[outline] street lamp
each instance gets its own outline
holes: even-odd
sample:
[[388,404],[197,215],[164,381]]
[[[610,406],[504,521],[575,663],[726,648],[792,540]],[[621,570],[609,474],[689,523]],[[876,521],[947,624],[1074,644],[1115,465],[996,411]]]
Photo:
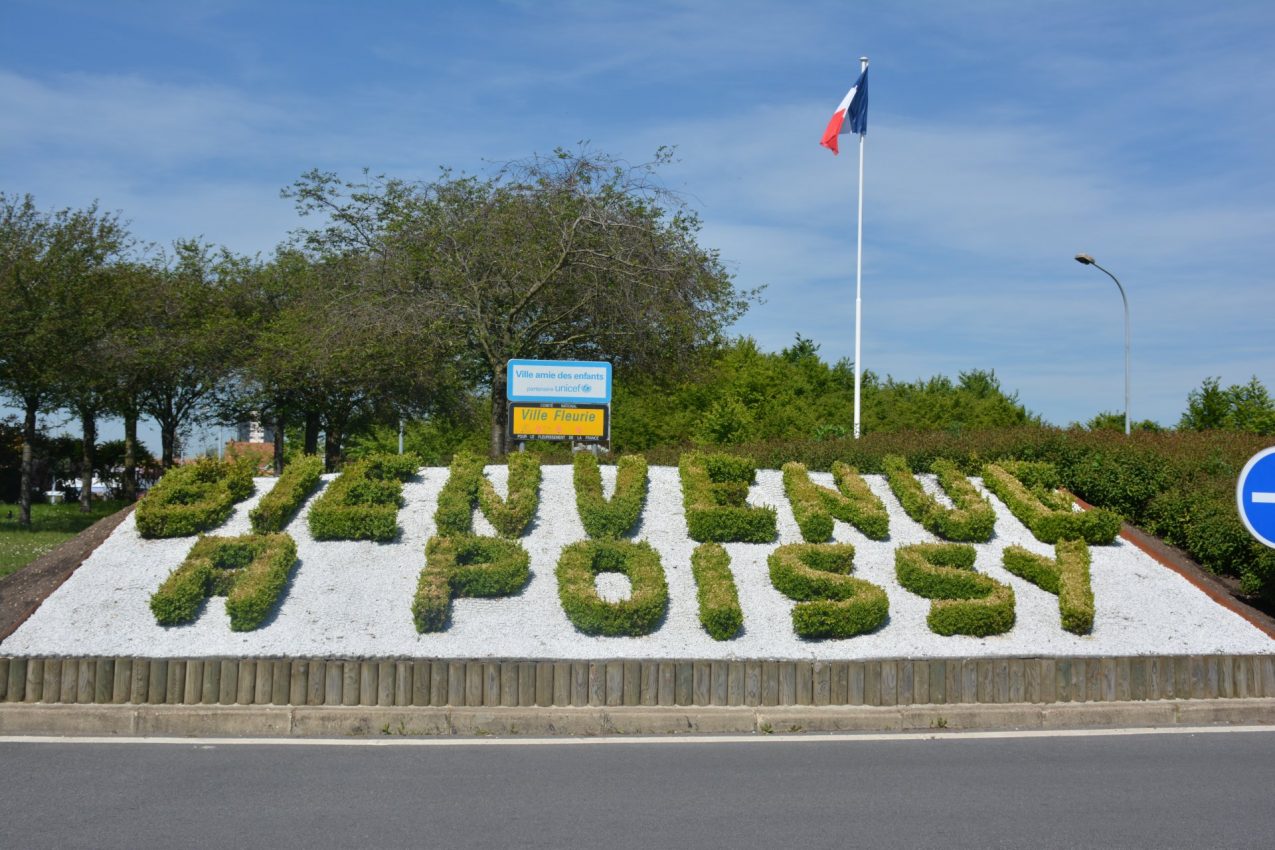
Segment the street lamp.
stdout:
[[1118,288],[1122,298],[1124,309],[1125,361],[1125,433],[1127,437],[1130,433],[1130,417],[1129,412],[1130,390],[1130,324],[1128,303],[1126,293],[1116,276],[1096,262],[1092,256],[1084,253],[1075,255],[1075,260],[1081,264],[1094,266],[1105,273],[1114,281]]

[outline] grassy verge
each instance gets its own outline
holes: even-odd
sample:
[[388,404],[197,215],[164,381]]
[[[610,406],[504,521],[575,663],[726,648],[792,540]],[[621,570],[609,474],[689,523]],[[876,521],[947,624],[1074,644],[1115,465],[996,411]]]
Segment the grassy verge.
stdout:
[[40,556],[51,550],[101,519],[114,513],[125,506],[124,502],[116,500],[93,501],[92,513],[81,513],[77,503],[55,505],[32,504],[32,525],[29,530],[18,525],[19,507],[14,504],[0,503],[0,577],[6,576],[21,569]]

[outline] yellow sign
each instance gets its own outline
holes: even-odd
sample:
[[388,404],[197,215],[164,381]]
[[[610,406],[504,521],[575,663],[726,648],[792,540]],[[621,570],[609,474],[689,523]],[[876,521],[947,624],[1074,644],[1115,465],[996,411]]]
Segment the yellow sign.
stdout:
[[578,438],[602,440],[607,439],[607,407],[603,405],[590,406],[582,405],[567,407],[515,403],[510,406],[510,432],[515,439],[555,439]]

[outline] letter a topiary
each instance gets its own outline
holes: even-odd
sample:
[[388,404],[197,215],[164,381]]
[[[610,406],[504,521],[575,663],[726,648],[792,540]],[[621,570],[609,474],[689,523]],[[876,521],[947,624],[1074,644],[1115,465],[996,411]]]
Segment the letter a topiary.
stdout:
[[783,595],[800,602],[793,608],[792,619],[795,633],[808,639],[845,638],[873,631],[885,623],[889,612],[888,597],[881,587],[851,575],[855,550],[851,544],[790,544],[778,548],[768,559],[772,583]]
[[938,544],[918,544],[898,548],[895,553],[896,575],[901,586],[933,601],[926,621],[933,632],[946,636],[955,635],[988,636],[1008,632],[1015,624],[1015,600],[1012,588],[986,575],[974,571],[976,552],[972,546],[952,543]]
[[183,624],[195,620],[205,600],[212,595],[227,596],[226,606],[232,632],[255,630],[275,606],[296,563],[296,544],[287,533],[233,537],[200,537],[183,562],[150,598],[150,606],[159,624],[166,626]]

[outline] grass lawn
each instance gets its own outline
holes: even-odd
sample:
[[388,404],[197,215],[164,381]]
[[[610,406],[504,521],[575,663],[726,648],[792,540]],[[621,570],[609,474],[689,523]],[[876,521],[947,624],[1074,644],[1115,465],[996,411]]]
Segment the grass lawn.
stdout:
[[94,500],[92,513],[81,514],[78,503],[54,505],[39,503],[32,505],[32,526],[29,530],[18,527],[19,508],[16,504],[0,503],[0,577],[16,572],[44,553],[49,551],[99,520],[123,508],[126,503],[116,500]]

